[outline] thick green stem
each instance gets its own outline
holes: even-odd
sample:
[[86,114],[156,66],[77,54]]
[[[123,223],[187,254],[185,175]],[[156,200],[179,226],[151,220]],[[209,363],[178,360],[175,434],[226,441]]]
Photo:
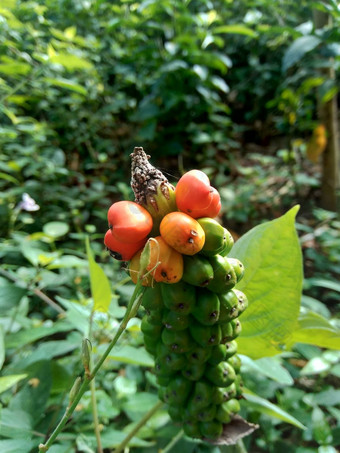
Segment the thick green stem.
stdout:
[[123,451],[130,441],[134,436],[145,424],[160,407],[164,404],[162,401],[158,401],[143,417],[134,427],[116,449],[113,453],[119,453]]
[[142,299],[145,289],[139,280],[136,286],[128,305],[125,315],[114,337],[104,353],[95,366],[90,375],[84,377],[82,384],[69,407],[66,409],[65,413],[57,426],[45,444],[39,444],[39,453],[46,452],[50,448],[54,441],[62,430],[73,413],[83,395],[87,389],[90,383],[94,378],[98,371],[101,367],[111,351],[124,331],[130,319],[135,316],[142,301]]

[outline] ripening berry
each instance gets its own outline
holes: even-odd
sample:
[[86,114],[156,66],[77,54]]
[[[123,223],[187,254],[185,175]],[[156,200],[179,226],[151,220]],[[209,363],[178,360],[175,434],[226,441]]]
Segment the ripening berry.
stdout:
[[203,172],[199,170],[191,170],[183,175],[178,182],[175,191],[176,199],[176,203],[179,210],[184,212],[194,218],[207,217],[213,218],[217,216],[221,208],[221,203],[219,194],[217,190],[210,186],[210,182],[208,176]]
[[188,215],[182,212],[173,212],[166,215],[163,219],[160,225],[160,232],[163,239],[178,252],[187,255],[193,255],[199,252],[202,248],[204,244],[205,238],[204,230],[197,221]]
[[122,261],[129,261],[137,252],[139,250],[144,247],[147,239],[143,239],[136,242],[125,243],[118,240],[112,234],[110,228],[106,233],[104,239],[104,243],[113,258]]
[[153,224],[152,217],[148,211],[137,203],[130,201],[120,201],[111,205],[108,211],[108,222],[113,236],[119,241],[128,243],[129,242],[133,242],[135,243],[147,237],[151,231]]

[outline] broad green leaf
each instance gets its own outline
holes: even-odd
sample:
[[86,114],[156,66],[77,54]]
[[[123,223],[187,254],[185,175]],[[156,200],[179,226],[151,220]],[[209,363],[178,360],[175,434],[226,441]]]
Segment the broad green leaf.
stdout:
[[[0,440],[0,451],[3,453],[30,453],[35,446],[36,448],[39,441],[35,441],[27,439],[7,439],[5,440]],[[52,452],[52,448],[50,451]],[[65,449],[63,452],[64,453]]]
[[66,69],[70,71],[81,69],[92,69],[93,66],[92,63],[85,59],[75,55],[72,54],[62,53],[55,54],[57,53],[50,55],[50,60],[52,63],[56,63],[61,65],[62,66]]
[[323,445],[332,443],[332,435],[330,426],[327,421],[325,413],[317,406],[313,408],[312,415],[312,423],[313,437],[318,443]]
[[212,84],[218,89],[224,92],[225,93],[229,93],[230,89],[225,80],[220,77],[216,76],[213,76],[211,79]]
[[54,334],[59,332],[63,332],[71,330],[72,326],[64,321],[59,321],[50,326],[42,326],[34,327],[32,326],[26,330],[22,330],[18,332],[10,334],[5,336],[5,342],[6,348],[12,348],[21,347],[25,345],[33,342],[37,340]]
[[321,278],[311,278],[306,280],[306,286],[309,287],[313,286],[320,287],[340,292],[340,283],[334,281]]
[[8,437],[16,439],[24,438],[26,439],[30,437],[30,433],[32,429],[32,420],[30,416],[26,411],[18,409],[10,409],[6,408],[1,410],[0,415],[0,432],[3,437]]
[[26,294],[27,290],[19,287],[13,284],[7,284],[0,287],[0,309],[3,314],[8,310],[17,307],[22,297]]
[[128,395],[136,394],[137,390],[137,384],[136,380],[132,379],[128,379],[127,377],[122,375],[118,375],[114,380],[113,382],[113,386],[116,392],[119,399]]
[[308,36],[303,36],[296,39],[286,51],[283,58],[283,64],[282,62],[283,70],[285,71],[301,60],[306,53],[314,49],[322,41],[318,37],[311,35],[306,35]]
[[221,34],[219,33],[228,34],[238,34],[245,35],[251,37],[255,37],[258,35],[255,31],[248,27],[244,25],[240,24],[234,24],[230,25],[225,25],[219,26],[213,29],[213,33],[216,34]]
[[131,420],[138,420],[155,405],[158,401],[157,395],[145,392],[141,392],[130,396],[126,402],[122,406],[122,408]]
[[7,181],[19,186],[20,185],[20,181],[14,177],[8,174],[1,172],[0,173],[0,179],[2,179],[7,180]]
[[314,357],[302,368],[301,373],[300,371],[301,376],[310,375],[318,375],[323,372],[328,370],[331,368],[331,364],[326,360],[321,357]]
[[240,259],[245,267],[245,274],[237,288],[246,293],[249,300],[249,307],[240,318],[243,330],[238,340],[239,352],[252,358],[258,358],[274,355],[281,352],[281,347],[289,338],[296,325],[300,307],[303,272],[301,251],[297,234],[294,225],[295,217],[299,207],[295,206],[282,217],[255,227],[238,240],[231,251],[230,256]]
[[89,263],[90,277],[91,292],[94,303],[93,309],[107,313],[109,308],[110,303],[112,298],[111,290],[111,286],[109,281],[101,267],[95,262],[90,246],[89,240],[87,236],[86,241],[86,247],[87,255]]
[[249,389],[244,389],[243,395],[246,401],[246,405],[262,413],[267,415],[278,419],[291,424],[301,429],[306,429],[306,427],[294,417],[282,409],[278,406],[259,396],[253,393]]
[[21,62],[15,62],[14,59],[12,63],[12,61],[7,63],[0,64],[0,73],[11,76],[23,76],[27,74],[31,71],[31,67],[29,64]]
[[27,378],[27,374],[20,374],[18,375],[12,375],[1,377],[0,378],[0,393],[1,393],[9,389],[17,383],[23,379]]
[[73,335],[71,334],[66,340],[46,341],[38,345],[31,354],[26,357],[21,358],[19,362],[14,362],[15,367],[19,366],[22,370],[32,364],[46,359],[46,357],[51,359],[55,357],[64,355],[80,347],[82,339],[82,337],[78,332]]
[[153,367],[154,362],[151,356],[142,348],[136,348],[132,346],[126,345],[118,348],[114,348],[107,358],[123,363],[131,364],[148,367]]
[[47,223],[43,226],[43,231],[45,234],[54,238],[58,238],[63,236],[67,234],[69,230],[69,225],[64,222],[55,221]]
[[336,448],[330,445],[323,445],[318,448],[318,453],[338,453],[338,449],[337,451]]
[[261,374],[270,378],[284,385],[292,385],[294,381],[288,371],[280,364],[278,359],[273,357],[266,357],[259,359],[255,361],[246,356],[240,355],[242,362],[242,369],[249,372]]
[[312,344],[321,347],[332,349],[340,349],[340,330],[335,327],[324,317],[316,313],[310,311],[303,314],[299,317],[297,326],[292,332],[289,342],[291,345],[298,342],[303,343]]
[[329,318],[331,317],[331,313],[324,303],[316,299],[309,296],[303,295],[302,294],[301,302],[301,306],[304,307],[309,310],[317,313],[325,317],[325,318]]
[[311,394],[307,393],[303,399],[306,403],[312,406],[320,405],[328,408],[334,406],[338,406],[340,403],[340,390],[331,387],[326,390],[324,390],[318,393]]
[[17,0],[2,0],[1,5],[3,8],[7,8],[12,9],[16,6]]
[[57,254],[47,252],[42,248],[42,244],[37,241],[32,241],[29,239],[24,239],[20,244],[20,248],[21,252],[24,256],[32,265],[36,267],[42,264],[41,260],[46,264],[46,258],[51,258],[50,262],[57,257]]
[[66,308],[67,312],[66,313],[66,317],[69,322],[72,326],[78,330],[86,337],[88,334],[89,319],[90,315],[90,311],[89,307],[80,304],[75,301],[62,298],[60,296],[56,296],[56,300],[62,305]]
[[[5,360],[5,352],[4,335],[4,330],[1,324],[0,327],[0,371],[2,367]],[[0,390],[1,388],[1,383],[0,385]],[[1,381],[1,377],[0,379]]]
[[87,94],[87,90],[81,85],[73,81],[63,78],[51,78],[46,77],[46,78],[42,79],[51,85],[58,86],[62,88],[68,89],[68,90],[76,92],[80,94],[85,95]]
[[46,359],[32,365],[29,369],[28,373],[30,378],[34,378],[34,385],[29,379],[23,386],[12,398],[10,404],[10,409],[23,411],[31,417],[31,422],[33,426],[37,426],[39,422],[40,418],[44,418],[44,410],[48,401],[52,384],[51,362],[47,356]]
[[52,263],[47,266],[48,269],[72,268],[77,268],[84,267],[88,265],[87,261],[78,257],[74,255],[63,255],[63,256],[56,258]]

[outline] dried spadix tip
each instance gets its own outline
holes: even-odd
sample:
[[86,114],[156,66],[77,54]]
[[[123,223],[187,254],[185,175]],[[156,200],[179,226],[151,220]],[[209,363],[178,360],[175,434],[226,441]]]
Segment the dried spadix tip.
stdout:
[[173,186],[163,174],[162,172],[149,163],[150,156],[145,153],[142,147],[135,147],[131,157],[132,162],[131,167],[131,186],[135,195],[135,202],[146,208],[153,218],[154,226],[151,234],[155,235],[159,234],[159,225],[163,217],[170,212],[177,211],[175,199],[175,190]]

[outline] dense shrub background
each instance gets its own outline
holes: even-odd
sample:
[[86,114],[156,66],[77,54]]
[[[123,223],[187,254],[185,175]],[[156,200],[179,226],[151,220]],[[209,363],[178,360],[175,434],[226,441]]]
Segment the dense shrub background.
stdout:
[[[257,223],[277,217],[296,203],[302,204],[297,226],[305,258],[305,289],[301,307],[323,317],[326,330],[338,333],[340,224],[338,215],[318,208],[321,168],[306,159],[306,146],[317,123],[317,97],[326,101],[336,94],[339,86],[340,16],[337,2],[246,0],[147,0],[143,1],[67,0],[22,1],[3,0],[0,5],[0,261],[0,305],[1,313],[0,350],[6,338],[6,353],[0,353],[3,376],[26,374],[25,380],[0,394],[2,404],[0,450],[30,452],[55,425],[74,377],[80,372],[79,347],[82,336],[87,336],[92,304],[84,242],[84,237],[90,234],[93,251],[115,288],[114,301],[107,316],[96,315],[93,330],[94,354],[98,354],[122,316],[122,307],[132,291],[123,268],[110,260],[102,246],[107,207],[116,199],[133,198],[129,185],[130,153],[134,146],[143,146],[172,182],[189,168],[205,169],[222,195],[224,224],[232,229],[236,238]],[[247,386],[280,406],[307,426],[306,432],[257,411],[248,409],[248,417],[261,423],[261,429],[246,442],[251,452],[333,453],[340,440],[339,395],[339,351],[300,343],[267,366],[281,370],[280,376],[255,371],[249,364],[243,368]],[[128,430],[157,399],[150,358],[143,352],[137,319],[126,335],[120,350],[97,381],[100,423],[107,428],[103,439],[108,452],[122,440],[121,430]],[[53,452],[96,451],[89,394]],[[177,432],[162,412],[138,435],[133,451],[155,451],[166,446]],[[313,25],[313,10],[328,11],[334,24],[316,32]],[[220,451],[217,447],[200,446],[183,439],[176,447],[183,451]],[[28,193],[41,208],[32,212],[19,208],[23,193]],[[63,307],[61,315],[41,300],[41,290]],[[336,71],[336,81],[328,80],[319,69],[331,64]],[[39,388],[33,378],[46,384]]]

